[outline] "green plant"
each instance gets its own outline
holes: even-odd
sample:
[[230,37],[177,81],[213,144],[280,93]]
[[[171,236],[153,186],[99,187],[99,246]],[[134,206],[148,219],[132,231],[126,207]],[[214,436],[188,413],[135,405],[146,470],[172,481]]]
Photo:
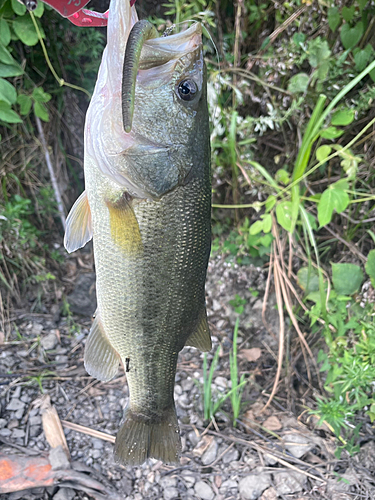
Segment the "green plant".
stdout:
[[27,381],[26,383],[30,385],[37,385],[39,388],[41,394],[44,394],[43,382],[51,377],[56,375],[53,371],[47,370],[43,370],[40,374],[33,376],[29,376],[27,377]]
[[232,386],[230,393],[230,399],[232,408],[233,418],[233,426],[236,428],[237,420],[239,416],[241,408],[241,404],[244,387],[247,382],[243,373],[239,379],[238,371],[237,348],[237,342],[239,323],[239,318],[237,318],[234,329],[233,340],[233,345],[229,355],[230,365],[230,377]]
[[318,288],[317,274],[312,272],[307,280],[307,268],[299,270],[299,284],[307,292],[306,301],[314,301],[314,306],[307,312],[313,331],[322,329],[328,350],[320,350],[317,361],[322,364],[320,370],[326,374],[324,386],[327,397],[317,398],[317,409],[311,412],[318,416],[321,422],[327,423],[342,443],[344,448],[353,453],[357,450],[355,434],[362,427],[355,422],[359,412],[365,412],[369,417],[371,421],[375,421],[375,401],[373,397],[373,383],[375,379],[375,327],[372,304],[367,303],[364,307],[354,298],[361,286],[364,278],[361,268],[353,264],[332,264],[333,287],[328,294],[326,306],[326,320],[322,325],[318,320],[323,309]]
[[227,399],[230,398],[233,412],[233,425],[236,426],[236,421],[239,415],[243,390],[246,383],[247,382],[243,374],[238,381],[237,348],[237,337],[238,333],[239,319],[237,319],[234,331],[233,340],[233,346],[230,352],[230,379],[233,387],[226,393],[213,395],[212,392],[212,382],[214,374],[218,364],[220,349],[220,345],[216,350],[209,369],[208,370],[207,356],[205,352],[203,362],[203,400],[204,416],[205,420],[211,420],[219,410]]

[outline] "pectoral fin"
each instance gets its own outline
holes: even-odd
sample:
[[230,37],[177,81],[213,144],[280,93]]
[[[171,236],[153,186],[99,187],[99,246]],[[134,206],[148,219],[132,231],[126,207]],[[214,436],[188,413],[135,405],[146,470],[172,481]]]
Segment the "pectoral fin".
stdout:
[[207,352],[211,350],[212,346],[209,327],[208,325],[206,308],[204,306],[200,313],[198,324],[196,329],[189,337],[185,345],[195,347],[203,352]]
[[87,197],[86,191],[84,191],[76,201],[70,211],[66,221],[66,228],[64,240],[64,245],[67,251],[71,253],[84,246],[92,237],[92,229],[91,212]]
[[97,314],[91,328],[89,336],[86,343],[84,354],[84,364],[87,372],[92,376],[103,382],[111,380],[117,373],[119,365],[119,356],[110,343],[101,323],[99,314]]
[[123,196],[114,202],[106,201],[110,216],[110,226],[112,239],[117,246],[121,248],[126,255],[134,256],[138,254],[142,251],[143,246],[138,222],[132,207],[132,199],[128,194],[124,193]]

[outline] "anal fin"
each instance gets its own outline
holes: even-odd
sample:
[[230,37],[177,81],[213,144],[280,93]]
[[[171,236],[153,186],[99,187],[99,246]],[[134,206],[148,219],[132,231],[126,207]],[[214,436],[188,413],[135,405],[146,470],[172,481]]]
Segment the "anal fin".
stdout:
[[209,327],[208,325],[206,308],[204,306],[200,312],[199,316],[198,323],[196,330],[190,335],[185,344],[186,346],[190,346],[195,347],[203,352],[207,352],[211,350],[212,346]]
[[64,240],[64,245],[67,251],[71,253],[84,246],[87,242],[91,240],[93,232],[92,229],[91,212],[87,197],[86,191],[84,191],[75,202],[68,215],[66,222],[66,228]]
[[92,325],[85,347],[84,356],[84,363],[86,371],[92,376],[103,382],[111,380],[116,375],[118,371],[120,357],[110,343],[101,323],[99,315],[97,314]]

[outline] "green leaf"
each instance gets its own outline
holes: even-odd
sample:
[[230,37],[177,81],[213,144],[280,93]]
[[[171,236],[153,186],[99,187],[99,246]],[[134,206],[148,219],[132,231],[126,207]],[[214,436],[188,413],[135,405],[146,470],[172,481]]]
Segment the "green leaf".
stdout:
[[307,294],[318,291],[319,289],[319,276],[317,271],[313,268],[303,267],[298,270],[297,276],[297,283],[305,292]]
[[16,62],[8,50],[4,46],[0,44],[0,62],[5,63],[3,64],[11,65],[16,64]]
[[337,126],[342,126],[349,125],[354,119],[354,110],[352,109],[341,109],[343,110],[339,110],[334,113],[331,120],[331,124]]
[[323,192],[318,204],[318,220],[321,228],[322,227],[330,223],[334,210],[339,213],[346,209],[349,203],[349,198],[348,194],[344,191],[340,189],[336,189],[332,186],[331,186]]
[[268,233],[271,231],[272,225],[272,219],[271,214],[264,214],[263,216],[262,214],[263,222],[263,231],[264,233]]
[[50,101],[51,97],[51,95],[45,92],[44,91],[42,87],[35,87],[33,90],[32,95],[33,99],[37,102],[42,103],[46,103]]
[[10,104],[4,101],[0,101],[0,120],[7,123],[22,123],[22,120],[16,112],[12,110]]
[[358,72],[363,71],[371,59],[373,55],[374,50],[370,44],[367,44],[365,48],[361,50],[361,49],[356,48],[353,52],[356,65],[355,67]]
[[343,130],[340,130],[335,127],[331,126],[332,127],[328,127],[320,132],[321,137],[327,139],[332,139],[340,137],[344,132]]
[[292,93],[301,93],[305,92],[308,86],[309,80],[309,76],[305,73],[299,73],[295,75],[289,80],[288,87],[288,91]]
[[39,18],[42,17],[42,16],[44,12],[44,2],[40,1],[39,0],[37,7],[33,12],[34,16]]
[[330,154],[332,150],[332,148],[331,147],[327,145],[322,145],[324,146],[320,146],[316,151],[316,157],[319,162],[324,161]]
[[30,111],[32,104],[32,100],[30,96],[24,94],[20,94],[17,98],[17,103],[19,104],[20,108],[20,114],[23,115],[27,115]]
[[361,13],[368,2],[368,0],[357,0]]
[[11,0],[11,5],[13,10],[18,16],[22,16],[26,13],[27,9],[25,5],[19,2],[17,1],[19,0]]
[[273,195],[269,195],[265,203],[265,206],[266,212],[270,212],[274,206],[276,202],[276,197]]
[[368,233],[371,237],[374,243],[375,243],[375,233],[372,231],[368,229],[367,231]]
[[345,21],[349,23],[353,18],[355,13],[355,6],[353,5],[350,7],[343,6],[345,7],[343,7],[341,12],[343,17]]
[[305,41],[306,39],[306,35],[302,33],[295,33],[292,38],[293,42],[297,45],[302,45]]
[[[285,202],[278,203],[276,207],[276,215],[277,221],[285,230],[290,231],[292,230],[294,225],[293,222],[298,214],[296,214],[292,211],[295,211],[294,205],[288,201],[283,201]],[[297,209],[298,211],[298,206]]]
[[34,109],[35,115],[45,122],[48,122],[49,120],[49,115],[47,110],[43,103],[37,102],[35,102],[34,105]]
[[29,15],[24,17],[19,17],[14,20],[13,24],[13,28],[15,32],[18,37],[25,45],[32,46],[36,45],[38,42],[38,36],[33,23]]
[[21,67],[15,64],[11,65],[0,63],[0,77],[10,77],[19,76],[23,74],[23,71]]
[[328,24],[331,30],[334,32],[339,25],[340,25],[341,21],[339,10],[337,7],[332,7],[328,9]]
[[345,179],[341,179],[339,180],[331,185],[331,186],[333,189],[344,190],[348,190],[349,188],[349,184],[347,180]]
[[357,292],[360,287],[362,283],[364,278],[363,273],[360,267],[354,264],[346,263],[340,264],[336,264],[332,263],[332,279],[335,291],[340,295],[352,295]]
[[17,93],[15,88],[11,83],[6,80],[2,78],[0,78],[0,101],[4,101],[11,105],[15,103],[17,99]]
[[369,276],[371,278],[371,282],[374,287],[375,279],[375,250],[371,250],[368,255],[367,261],[365,267],[366,272]]
[[282,169],[280,169],[276,172],[275,176],[275,180],[278,182],[280,182],[285,185],[286,185],[290,182],[290,178],[289,174],[286,170]]
[[263,50],[269,45],[270,41],[270,37],[268,35],[263,41],[261,46],[259,50]]
[[370,73],[369,71],[369,75],[371,79],[375,82],[375,67]]
[[260,233],[263,229],[263,221],[259,220],[255,221],[250,227],[249,231],[250,235],[255,235]]
[[0,43],[5,46],[6,46],[10,43],[11,39],[11,34],[9,26],[6,20],[2,18],[0,18]]
[[308,45],[308,51],[307,49],[308,58],[310,65],[315,68],[319,65],[326,59],[328,59],[331,54],[328,43],[327,41],[321,39],[321,37],[317,37],[317,38],[310,41]]
[[345,49],[351,49],[357,45],[361,38],[364,30],[363,24],[360,20],[353,28],[350,28],[349,24],[344,24],[341,29],[340,33],[340,37],[343,45]]

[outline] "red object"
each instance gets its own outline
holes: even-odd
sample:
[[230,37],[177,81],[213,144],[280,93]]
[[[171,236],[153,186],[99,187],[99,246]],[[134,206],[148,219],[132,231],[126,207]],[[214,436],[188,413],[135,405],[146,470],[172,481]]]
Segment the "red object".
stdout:
[[[104,13],[100,13],[83,8],[89,3],[90,0],[43,0],[44,2],[52,7],[64,17],[68,18],[73,24],[83,27],[100,27],[107,26],[108,22],[108,10]],[[133,6],[136,0],[130,0],[130,5]]]

